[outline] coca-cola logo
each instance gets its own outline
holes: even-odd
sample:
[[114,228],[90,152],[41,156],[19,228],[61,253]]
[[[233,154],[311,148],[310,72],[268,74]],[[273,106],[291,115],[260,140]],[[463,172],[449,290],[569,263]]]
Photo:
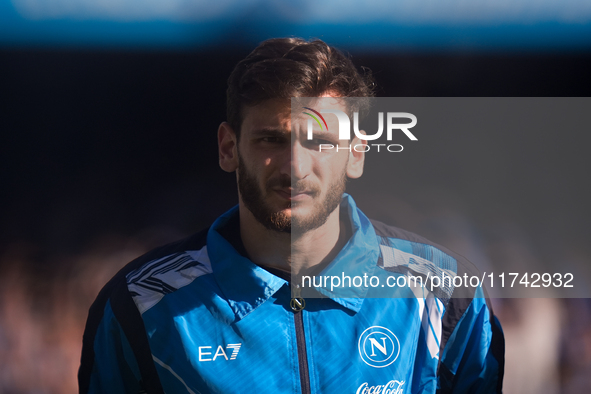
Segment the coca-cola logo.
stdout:
[[402,387],[406,381],[392,380],[384,385],[369,386],[367,381],[360,385],[355,394],[403,394],[403,389]]

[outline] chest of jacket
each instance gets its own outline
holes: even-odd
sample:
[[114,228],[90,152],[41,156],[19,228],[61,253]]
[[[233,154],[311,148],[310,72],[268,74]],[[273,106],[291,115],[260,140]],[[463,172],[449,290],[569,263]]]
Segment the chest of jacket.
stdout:
[[[160,366],[159,373],[165,392],[186,392],[188,388],[196,393],[217,392],[298,393],[310,388],[310,392],[327,393],[412,393],[436,384],[437,359],[429,352],[425,329],[424,308],[417,299],[408,298],[388,299],[365,299],[359,311],[353,311],[330,299],[308,299],[304,310],[297,317],[290,307],[290,294],[287,284],[238,320],[222,294],[217,294],[215,286],[193,286],[170,295],[143,316],[154,360]],[[306,368],[309,382],[302,382],[302,368]]]

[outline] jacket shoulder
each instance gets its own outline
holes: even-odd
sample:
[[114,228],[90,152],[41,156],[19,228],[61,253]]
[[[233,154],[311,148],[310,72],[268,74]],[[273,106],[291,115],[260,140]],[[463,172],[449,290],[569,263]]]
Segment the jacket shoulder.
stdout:
[[[445,312],[441,319],[441,333],[439,339],[440,353],[446,355],[445,350],[455,331],[461,330],[460,325],[469,326],[467,329],[480,333],[485,332],[484,338],[490,338],[488,351],[497,371],[496,383],[493,391],[501,393],[504,368],[504,338],[500,324],[494,315],[493,309],[489,299],[486,294],[486,290],[482,287],[482,292],[477,295],[475,289],[463,287],[453,289],[447,294],[440,292],[436,296],[445,304]],[[432,263],[434,267],[450,267],[449,264],[443,264],[444,259],[452,259],[455,263],[455,276],[478,276],[479,281],[482,274],[477,267],[463,256],[414,233],[377,221],[371,220],[381,245],[393,248],[409,243],[414,246],[410,249],[419,256],[410,266],[420,270],[417,266]],[[453,385],[456,379],[455,375],[457,371],[440,361],[438,374],[445,385]],[[478,315],[486,315],[488,322],[477,320]],[[430,271],[433,276],[437,271],[431,267]],[[456,340],[461,348],[465,342]],[[461,334],[459,338],[465,338]]]
[[103,296],[109,296],[115,287],[122,286],[127,286],[127,276],[134,271],[140,270],[145,265],[156,260],[162,259],[176,254],[191,250],[198,250],[206,246],[206,242],[208,229],[205,229],[186,238],[155,248],[131,261],[118,271],[104,287],[99,294],[97,300]]
[[[409,231],[385,224],[379,221],[371,219],[371,222],[374,227],[377,236],[381,238],[381,242],[386,243],[385,239],[398,240],[409,242],[415,246],[414,250],[420,253],[425,246],[432,251],[437,251],[437,254],[443,259],[451,259],[455,260],[455,275],[463,276],[464,274],[473,275],[477,275],[481,272],[475,265],[463,256],[423,237],[419,235]],[[431,254],[426,252],[427,255],[431,255],[431,260],[436,258]]]
[[78,373],[79,389],[82,394],[88,392],[95,363],[95,339],[103,318],[107,304],[110,304],[114,316],[129,341],[142,376],[142,385],[151,389],[147,392],[158,393],[163,393],[152,359],[143,319],[130,291],[128,284],[128,275],[143,268],[146,264],[171,256],[180,254],[186,251],[202,249],[206,244],[208,228],[198,233],[187,238],[154,249],[135,259],[123,267],[101,290],[90,308],[83,337],[83,345],[80,368]]

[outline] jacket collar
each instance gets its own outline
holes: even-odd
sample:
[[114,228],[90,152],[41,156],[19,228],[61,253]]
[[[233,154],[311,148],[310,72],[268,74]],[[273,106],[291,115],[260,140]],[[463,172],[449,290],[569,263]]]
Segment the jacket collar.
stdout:
[[[208,251],[214,276],[223,293],[238,319],[242,319],[276,293],[283,285],[288,284],[285,280],[268,272],[237,252],[230,242],[221,235],[219,230],[226,226],[232,217],[239,214],[237,205],[216,220],[208,231],[207,239]],[[352,229],[352,236],[334,260],[322,271],[319,275],[336,275],[341,276],[343,272],[351,277],[364,274],[371,275],[376,266],[379,255],[379,246],[375,232],[368,218],[357,208],[353,199],[349,195],[344,194],[340,209],[346,209]],[[332,298],[337,303],[355,312],[360,310],[367,288],[349,289],[347,293],[339,294],[320,289],[321,293]]]
[[[336,257],[319,275],[342,278],[346,276],[352,278],[357,277],[364,278],[364,276],[371,277],[376,269],[380,251],[378,239],[370,220],[358,209],[352,197],[345,193],[340,208],[346,210],[352,227],[352,236]],[[328,288],[321,287],[315,290],[331,298],[336,302],[356,312],[360,309],[369,287],[354,287],[337,288],[332,291]]]

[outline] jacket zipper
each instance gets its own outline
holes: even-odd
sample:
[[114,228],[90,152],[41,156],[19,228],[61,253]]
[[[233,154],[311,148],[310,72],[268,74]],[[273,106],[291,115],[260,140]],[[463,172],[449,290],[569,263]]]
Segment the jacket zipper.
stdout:
[[296,335],[299,370],[300,374],[301,390],[302,394],[311,394],[309,370],[308,368],[307,353],[303,317],[303,310],[305,307],[305,300],[300,297],[300,291],[299,286],[294,289],[294,297],[291,301],[291,307],[294,313],[294,320]]

